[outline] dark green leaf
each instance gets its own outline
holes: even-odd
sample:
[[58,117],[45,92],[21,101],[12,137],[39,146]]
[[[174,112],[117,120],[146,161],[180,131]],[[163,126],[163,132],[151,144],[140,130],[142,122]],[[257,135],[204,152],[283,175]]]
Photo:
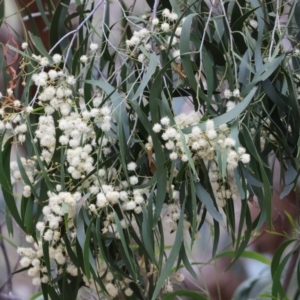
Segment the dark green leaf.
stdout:
[[199,199],[205,206],[207,210],[215,220],[219,222],[223,222],[224,221],[222,216],[220,212],[218,211],[214,202],[208,192],[205,190],[200,182],[196,182],[195,185],[195,189],[197,196]]
[[184,299],[189,300],[206,300],[208,299],[202,296],[202,295],[197,292],[186,290],[181,290],[179,291],[178,291],[171,293],[168,294],[163,297],[162,300],[171,300],[176,299],[177,296],[184,296],[189,297]]

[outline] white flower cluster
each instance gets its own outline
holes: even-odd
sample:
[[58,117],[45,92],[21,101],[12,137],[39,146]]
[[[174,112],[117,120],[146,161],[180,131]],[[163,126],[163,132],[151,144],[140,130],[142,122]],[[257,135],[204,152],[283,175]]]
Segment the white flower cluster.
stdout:
[[174,292],[174,285],[178,285],[176,284],[183,282],[185,280],[185,276],[181,273],[179,272],[175,272],[177,273],[172,274],[172,276],[168,277],[165,281],[165,283],[163,287],[163,291],[161,291],[165,294]]
[[[0,131],[4,130],[8,131],[14,135],[16,136],[16,142],[21,143],[25,142],[26,138],[26,134],[28,130],[26,122],[26,114],[30,113],[30,111],[25,111],[25,115],[24,113],[19,113],[15,112],[8,114],[4,114],[4,109],[0,109],[0,116],[3,120],[0,120]],[[12,106],[5,107],[8,108],[16,110],[22,110],[23,108],[20,101],[15,99]]]
[[[178,19],[178,15],[174,12],[170,12],[169,9],[163,9],[162,16],[161,20],[154,18],[151,22],[152,26],[154,26],[154,30],[152,32],[145,28],[143,28],[138,31],[134,31],[133,35],[130,40],[126,40],[127,52],[133,55],[137,55],[139,63],[143,63],[146,59],[145,55],[142,50],[150,51],[152,48],[151,44],[155,45],[155,39],[151,40],[151,35],[159,35],[163,34],[167,44],[172,44],[173,48],[171,52],[174,58],[176,63],[181,63],[180,51],[178,46],[179,42],[179,39],[181,35],[182,27],[180,26],[175,27],[175,23]],[[175,30],[175,36],[171,39],[172,30]]]
[[[106,290],[109,296],[113,298],[117,297],[117,296],[122,289],[124,293],[124,294],[129,297],[133,295],[133,291],[128,285],[131,281],[133,281],[128,278],[124,278],[121,280],[116,279],[116,278],[112,272],[110,272],[105,262],[101,260],[100,260],[97,267],[99,276],[101,277]],[[98,295],[100,290],[101,292],[101,286],[95,281],[91,279],[89,280],[84,274],[83,279],[83,280],[86,286],[97,292]]]
[[[167,211],[166,218],[163,219],[170,228],[172,233],[173,232],[177,230],[177,229],[179,218],[180,218],[181,210],[179,203],[176,201],[175,200],[174,204],[169,204],[167,208]],[[185,214],[184,216],[183,225],[183,229],[186,230],[188,230],[191,226],[190,222],[186,220],[187,216]]]
[[[45,67],[47,66],[53,62],[55,64],[60,64],[62,60],[62,56],[59,54],[55,54],[51,57],[53,58],[47,57],[43,57],[39,55],[32,54],[32,57],[37,61],[38,61],[41,67]],[[26,49],[28,45],[27,43],[23,43],[25,44],[23,45],[27,44],[25,48]],[[51,61],[52,59],[52,62]]]
[[[22,267],[30,267],[27,272],[30,277],[32,277],[32,284],[35,285],[39,285],[42,283],[48,283],[49,281],[49,277],[47,268],[43,264],[41,257],[43,256],[42,243],[40,242],[38,243],[34,243],[32,248],[19,247],[17,250],[17,253],[22,256],[20,263]],[[31,243],[33,243],[33,237],[29,236],[25,238]]]
[[[113,185],[105,184],[101,179],[101,186],[97,185],[96,181],[90,188],[90,192],[96,194],[96,203],[89,206],[90,212],[96,213],[100,210],[109,206],[113,206],[118,203],[124,212],[133,211],[137,214],[141,213],[142,209],[142,205],[147,205],[147,196],[149,192],[148,189],[136,189],[132,191],[128,189],[129,185],[126,181],[122,182],[122,188],[118,187],[114,187]],[[105,233],[109,231],[108,225],[111,225],[112,218],[110,216],[108,223],[104,223],[104,227],[103,232]],[[100,172],[104,172],[101,169]],[[112,225],[115,227],[116,225]]]
[[[115,124],[112,114],[112,108],[109,101],[104,103],[102,91],[96,91],[92,99],[84,99],[84,89],[79,88],[80,80],[65,70],[60,70],[59,66],[63,59],[62,55],[56,54],[51,57],[32,56],[39,62],[39,71],[32,75],[32,82],[38,87],[37,100],[33,107],[22,108],[21,101],[15,100],[13,106],[23,112],[11,114],[10,119],[0,121],[0,129],[11,129],[19,142],[24,142],[29,125],[26,121],[27,114],[36,112],[40,114],[32,142],[37,143],[38,154],[47,165],[46,170],[52,183],[64,180],[64,185],[57,184],[54,191],[47,191],[47,200],[43,203],[42,216],[36,225],[37,233],[36,243],[31,236],[27,239],[34,247],[19,248],[18,253],[22,256],[21,265],[29,268],[28,273],[33,279],[32,284],[51,283],[50,277],[58,276],[65,271],[72,276],[82,275],[85,285],[97,291],[102,289],[95,281],[90,281],[81,269],[71,261],[64,239],[68,239],[73,250],[77,235],[73,220],[80,209],[84,209],[91,218],[99,218],[101,234],[108,239],[120,239],[121,232],[115,218],[117,211],[121,226],[124,231],[130,227],[139,236],[140,229],[138,225],[144,208],[155,211],[155,201],[152,207],[148,207],[148,198],[153,186],[141,190],[137,185],[150,179],[144,175],[139,175],[140,165],[135,161],[127,161],[124,166],[117,158],[111,166],[100,166],[104,157],[110,159],[109,154],[117,153],[119,146],[116,139]],[[238,195],[237,188],[231,174],[239,162],[248,163],[250,158],[243,147],[235,147],[235,141],[230,136],[230,130],[225,124],[216,128],[212,120],[205,121],[206,127],[203,131],[197,126],[201,120],[200,113],[192,112],[187,115],[183,114],[176,116],[172,122],[169,117],[162,117],[160,122],[153,125],[153,131],[159,135],[162,141],[164,150],[176,166],[192,159],[197,169],[202,161],[209,170],[209,176],[218,206],[224,206],[227,199],[235,199]],[[162,12],[160,19],[152,19],[152,25],[156,31],[152,32],[145,28],[134,32],[130,40],[126,41],[127,51],[137,57],[142,64],[145,59],[145,50],[150,52],[155,41],[151,41],[152,34],[161,34],[173,48],[171,52],[177,64],[181,61],[178,44],[182,29],[178,22],[178,15],[166,9]],[[23,196],[27,198],[36,193],[32,189],[41,178],[35,158],[27,160],[20,158],[30,183],[23,178],[16,162],[11,163],[11,183],[23,182]],[[133,292],[128,285],[131,280],[127,278],[120,280],[110,272],[109,267],[95,254],[97,268],[107,292],[112,297],[116,297],[122,289],[126,296],[131,296]],[[179,193],[172,184],[169,193],[166,222],[172,231],[176,231],[181,213]],[[49,244],[49,257],[58,269],[50,275],[45,265],[44,250],[42,246],[45,241]],[[177,273],[169,277],[164,287],[164,292],[173,292],[173,284],[184,280],[184,275]],[[155,156],[150,136],[141,155]],[[225,98],[240,97],[239,90],[224,92]],[[54,154],[57,149],[61,149],[61,161],[51,164]],[[99,44],[91,43],[89,47],[90,53],[95,56],[99,48]],[[226,164],[225,177],[219,171],[220,160]],[[183,227],[187,230],[192,226],[184,214]],[[84,64],[88,62],[89,56],[83,55],[79,61]],[[185,135],[181,129],[192,127],[191,133]],[[59,168],[64,168],[64,178],[60,179]],[[171,42],[170,29],[176,30]],[[51,70],[45,71],[46,65]]]
[[[89,209],[91,213],[96,213],[102,210],[106,217],[103,223],[102,234],[119,239],[120,235],[112,212],[108,213],[107,208],[119,204],[125,214],[128,211],[133,211],[138,214],[142,211],[141,205],[146,205],[146,200],[149,193],[148,189],[136,190],[132,192],[128,188],[126,181],[122,182],[123,190],[113,185],[104,184],[108,175],[106,170],[101,169],[97,172],[100,177],[100,182],[96,175],[91,178],[90,184],[83,184],[84,189],[89,188],[89,197],[82,196],[80,192],[71,193],[62,191],[60,185],[56,185],[57,192],[48,192],[48,204],[43,207],[44,220],[37,223],[36,228],[40,234],[40,238],[37,243],[33,244],[33,248],[19,248],[18,252],[22,257],[20,264],[24,267],[30,267],[27,274],[33,278],[32,283],[36,285],[49,282],[49,277],[43,259],[44,254],[42,246],[43,241],[49,242],[49,256],[57,265],[56,274],[59,275],[65,270],[72,276],[76,276],[80,273],[84,274],[83,279],[86,285],[95,290],[101,289],[93,280],[89,281],[82,270],[78,269],[69,258],[68,251],[63,240],[61,238],[61,232],[65,214],[68,216],[68,224],[67,237],[71,243],[76,237],[76,232],[73,220],[76,212],[76,208],[83,201],[87,201],[83,204]],[[105,286],[109,295],[115,297],[119,290],[124,290],[125,295],[132,295],[132,290],[124,283],[130,283],[125,279],[116,283],[116,280],[105,263],[99,260],[97,265],[99,274],[106,274],[104,281]],[[129,226],[129,218],[130,220],[130,225],[137,229],[135,217],[129,216],[121,220],[121,225],[124,230]],[[33,238],[27,240],[33,243]]]
[[[276,144],[276,139],[274,135],[270,134],[270,131],[271,121],[269,118],[265,118],[261,120],[261,122],[263,125],[259,133],[260,135],[260,145],[261,151],[264,150],[267,141],[269,141],[271,143]],[[253,128],[250,129],[251,134],[253,137],[254,138],[258,132]],[[292,131],[291,126],[286,124],[286,125],[288,128],[288,132],[291,133]],[[285,120],[281,119],[282,122],[285,122]]]
[[[231,97],[240,98],[240,93],[239,89],[235,89],[232,91],[228,90],[230,89],[225,89],[224,92],[224,98],[226,99],[230,99]],[[227,101],[226,105],[227,111],[227,112],[234,108],[236,106],[236,102],[234,101]]]
[[[181,114],[175,118],[176,126],[170,126],[170,119],[164,116],[159,123],[153,125],[153,131],[158,133],[162,131],[161,137],[165,142],[164,146],[170,152],[169,156],[171,160],[178,161],[187,162],[190,155],[196,166],[199,160],[203,160],[204,164],[209,167],[210,177],[217,202],[219,206],[225,206],[225,200],[231,198],[236,199],[238,195],[237,189],[231,175],[231,171],[238,167],[238,162],[240,161],[245,164],[249,163],[250,159],[250,155],[246,153],[245,148],[241,147],[235,148],[236,141],[230,137],[230,130],[225,123],[216,129],[212,120],[206,121],[206,128],[204,132],[197,126],[193,126],[200,123],[200,115],[193,111],[189,115]],[[221,166],[217,164],[226,159],[226,173],[227,179],[223,184],[219,184],[221,176],[218,171]],[[180,130],[193,125],[191,132],[190,134],[183,134]],[[170,226],[177,227],[174,221],[170,220]],[[152,148],[151,141],[145,147]]]
[[142,46],[148,51],[151,49],[151,46],[148,42],[150,38],[150,32],[148,29],[144,28],[143,28],[138,31],[134,31],[133,35],[130,40],[126,40],[126,43],[127,51],[133,53],[138,53],[139,51],[139,47]]
[[[34,178],[37,172],[37,171],[35,168],[35,159],[30,159],[26,160],[24,157],[20,157],[20,159],[28,179],[32,184],[34,182]],[[19,169],[18,164],[16,161],[12,161],[10,164],[11,183],[14,184],[20,182],[22,182],[25,186],[25,183],[21,175],[21,173]],[[27,195],[29,192],[30,191],[27,191]],[[28,190],[28,186],[26,189]]]
[[[68,252],[62,239],[61,238],[61,227],[64,215],[68,213],[68,230],[69,234],[68,238],[71,242],[77,236],[73,222],[73,217],[75,213],[75,206],[81,198],[81,194],[78,192],[72,194],[68,192],[60,192],[56,193],[52,192],[48,192],[48,205],[44,206],[43,209],[44,220],[37,223],[36,228],[40,234],[39,242],[33,244],[33,248],[18,248],[18,252],[22,257],[20,264],[24,267],[32,266],[28,271],[29,276],[33,277],[32,281],[34,285],[38,285],[42,282],[46,284],[49,280],[49,275],[47,269],[44,264],[44,254],[42,246],[44,240],[45,241],[49,242],[49,257],[57,263],[58,267],[56,271],[57,274],[61,274],[64,269],[73,276],[77,276],[78,272],[77,267],[68,259]],[[33,243],[33,239],[28,237],[28,242]],[[57,189],[58,190],[62,189],[58,184]],[[25,191],[26,186],[24,188]]]
[[52,158],[53,154],[54,153],[56,144],[55,129],[54,121],[52,116],[39,116],[38,128],[35,132],[36,139],[40,141],[40,145],[43,149],[41,153],[41,158],[47,162],[49,164]]
[[[209,119],[206,123],[206,129],[203,133],[200,127],[194,126],[190,134],[185,134],[183,141],[180,132],[182,128],[199,123],[201,117],[196,113],[194,112],[187,115],[182,114],[175,118],[176,127],[169,126],[170,120],[166,117],[162,118],[159,125],[158,123],[153,126],[153,130],[156,132],[160,132],[163,126],[164,131],[161,136],[164,141],[166,141],[164,145],[167,150],[171,151],[170,158],[172,160],[180,159],[184,162],[188,161],[188,156],[186,152],[187,146],[194,160],[201,159],[207,161],[216,159],[216,144],[220,145],[220,149],[231,148],[235,146],[235,141],[228,137],[227,138],[228,129],[226,125],[221,125],[218,130],[215,129],[213,121]],[[228,165],[228,169],[232,169],[237,166],[232,156],[232,159],[227,161]]]
[[239,89],[234,89],[236,90],[230,91],[229,89],[225,89],[224,92],[224,97],[227,99],[231,98],[232,96],[235,97],[239,98],[240,97],[240,93]]
[[238,198],[239,194],[237,187],[233,179],[233,177],[228,174],[227,178],[224,182],[215,162],[214,162],[210,165],[209,172],[209,177],[211,185],[217,205],[220,207],[224,207],[226,204],[226,200],[233,199],[231,200],[235,200]]

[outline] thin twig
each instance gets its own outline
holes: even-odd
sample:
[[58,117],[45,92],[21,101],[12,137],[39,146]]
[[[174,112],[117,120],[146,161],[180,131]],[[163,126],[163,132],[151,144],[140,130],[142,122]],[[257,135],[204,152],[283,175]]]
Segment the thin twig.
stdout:
[[50,49],[49,54],[61,43],[61,41],[71,34],[73,34],[73,36],[69,45],[67,51],[65,58],[64,67],[65,68],[66,63],[68,59],[69,54],[73,45],[74,41],[76,37],[76,34],[84,25],[94,14],[95,12],[100,6],[104,0],[99,0],[99,1],[92,11],[88,14],[86,18],[79,24],[77,28],[72,31],[68,33],[64,36]]
[[152,13],[151,19],[154,20],[152,19],[156,18],[158,3],[159,5],[159,0],[155,0]]
[[[99,1],[92,11],[88,14],[86,18],[79,24],[77,28],[69,32],[62,37],[49,51],[49,54],[51,54],[58,45],[66,38],[71,35],[76,33],[79,31],[95,12],[97,10],[104,0],[99,0]],[[68,56],[69,50],[72,46],[72,42],[71,42],[67,52],[66,59]],[[73,38],[72,39],[73,41]]]

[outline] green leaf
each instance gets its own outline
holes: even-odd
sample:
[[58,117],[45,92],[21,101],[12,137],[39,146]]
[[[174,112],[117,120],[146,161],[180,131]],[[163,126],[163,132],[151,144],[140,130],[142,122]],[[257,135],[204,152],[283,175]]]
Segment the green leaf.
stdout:
[[231,28],[232,31],[242,31],[242,28],[244,23],[251,14],[259,8],[260,8],[260,6],[255,8],[254,8],[243,14],[235,21]]
[[[227,124],[228,123],[239,116],[249,105],[249,104],[254,96],[257,89],[257,87],[254,87],[241,102],[237,104],[234,108],[222,115],[214,118],[212,120],[214,121],[215,127],[219,126],[223,124]],[[198,127],[203,130],[205,130],[206,125],[204,121],[203,123],[199,124]],[[183,133],[190,133],[192,128],[193,127],[190,127],[183,129]]]
[[[35,211],[34,198],[32,197],[31,196],[28,200],[26,207],[25,213],[24,224],[26,228],[26,233],[30,234],[31,236],[35,231],[35,227],[36,221],[34,217],[34,209]],[[24,201],[24,197],[23,196],[21,201]]]
[[[251,237],[252,229],[252,222],[250,212],[247,201],[242,201],[242,211],[241,213],[243,217],[240,222],[239,227],[236,245],[236,250],[233,259],[230,264],[228,268],[229,269],[240,256],[243,255]],[[247,227],[245,231],[244,230],[244,235],[245,236],[241,237],[244,220]]]
[[29,33],[30,39],[31,37],[32,42],[36,49],[42,56],[46,57],[51,61],[52,59],[45,47],[40,37],[36,36],[32,33]]
[[[269,266],[271,265],[271,261],[263,255],[256,252],[245,250],[240,256],[240,257],[252,259],[267,265]],[[235,251],[227,251],[216,255],[215,258],[217,259],[223,257],[234,257],[235,255]]]
[[206,47],[203,47],[203,51],[202,49],[203,55],[203,65],[206,77],[207,85],[207,94],[208,98],[212,98],[213,93],[215,88],[215,70],[213,67],[214,64],[212,59],[212,55],[207,51]]
[[87,242],[86,238],[87,233],[90,237],[91,232],[91,228],[93,223],[91,221],[90,223],[86,232],[85,233],[84,222],[84,214],[82,210],[81,210],[78,216],[78,221],[76,230],[77,238],[79,244],[83,253],[82,252],[83,257],[82,259],[79,255],[78,258],[82,260],[83,258],[85,275],[89,278],[91,278],[90,272],[90,267],[91,265],[95,272],[97,272],[96,264],[93,256],[87,244],[88,243],[90,243],[90,238]]
[[[33,145],[34,152],[37,158],[38,164],[41,170],[43,177],[48,188],[51,192],[54,192],[54,188],[52,183],[51,182],[43,161],[41,160],[41,156],[38,150],[38,148],[34,141],[32,143],[32,147]],[[32,131],[32,127],[28,120],[28,124],[27,126],[29,135],[30,135],[31,140],[32,142],[34,140]]]
[[83,255],[85,270],[85,274],[88,279],[92,278],[91,277],[90,272],[90,242],[91,232],[93,225],[93,224],[91,221],[86,232],[86,235],[83,250]]
[[44,3],[40,0],[36,0],[36,2],[38,9],[39,13],[40,13],[43,20],[47,28],[47,30],[49,29],[51,24],[50,23],[47,16],[45,15],[49,13],[45,11],[43,4],[46,4]]
[[116,212],[114,210],[114,214],[116,223],[122,246],[128,262],[130,267],[129,271],[134,281],[135,280],[137,279],[137,272],[135,269],[135,264],[133,260],[132,254],[127,241],[126,240],[119,218]]
[[85,80],[84,82],[92,85],[93,86],[97,86],[104,91],[107,95],[107,96],[111,98],[111,101],[113,105],[114,116],[115,116],[117,120],[119,115],[123,116],[122,117],[122,123],[126,139],[130,138],[129,137],[129,127],[127,113],[125,105],[126,99],[123,99],[119,93],[118,94],[117,88],[115,88],[107,82],[103,81],[91,80]]
[[300,261],[298,260],[296,272],[298,273],[296,273],[297,275],[297,283],[299,288],[300,286]]
[[182,205],[180,217],[177,228],[175,240],[168,258],[166,263],[157,281],[155,289],[152,295],[151,300],[156,300],[158,295],[159,294],[161,289],[165,282],[165,281],[173,267],[176,259],[180,251],[183,240],[183,223],[185,207],[186,199],[185,199]]
[[271,275],[273,280],[272,291],[272,296],[276,298],[278,295],[278,293],[281,297],[285,297],[286,295],[281,283],[282,273],[286,265],[288,260],[293,253],[291,249],[283,260],[281,260],[283,254],[289,245],[295,241],[295,239],[290,239],[279,246],[273,257],[271,265]]
[[223,218],[221,214],[217,209],[214,202],[209,193],[205,190],[200,182],[196,182],[195,184],[195,188],[197,196],[199,199],[205,206],[207,210],[211,215],[217,222],[224,222]]
[[258,82],[263,81],[270,77],[273,73],[278,67],[286,55],[284,54],[283,54],[278,57],[274,58],[273,60],[269,61],[265,64],[259,69],[257,70],[255,75],[251,83],[253,85],[257,83]]
[[20,173],[22,177],[22,179],[25,183],[25,184],[30,186],[32,193],[36,199],[39,199],[39,197],[34,186],[33,186],[28,177],[22,162],[21,160],[18,146],[16,146],[16,155],[17,159],[18,167],[20,171]]
[[[186,207],[187,207],[188,216],[188,220],[191,221],[191,249],[195,240],[194,238],[196,234],[196,229],[197,231],[196,224],[197,220],[196,219],[195,213],[197,210],[197,202],[196,198],[195,185],[193,180],[191,180],[187,181],[187,182],[189,194],[191,201],[188,202]],[[190,178],[193,178],[190,169],[188,169],[188,174]]]
[[157,56],[153,54],[150,54],[149,57],[149,66],[147,69],[147,71],[143,77],[140,84],[137,89],[134,95],[131,99],[131,101],[133,101],[137,99],[143,94],[145,88],[152,77],[156,69],[157,65]]
[[271,227],[272,221],[272,202],[271,204],[272,198],[272,192],[271,185],[268,179],[264,166],[263,162],[257,151],[257,150],[253,142],[253,140],[249,131],[245,124],[242,124],[243,128],[243,137],[245,140],[245,145],[247,145],[247,148],[253,158],[258,162],[264,188],[264,197],[263,201],[264,205],[260,208],[266,213],[267,222],[269,227]]
[[192,267],[191,263],[186,253],[185,245],[183,244],[182,244],[179,256],[180,256],[185,267],[195,279],[197,279],[197,275]]
[[143,215],[142,230],[142,234],[143,244],[145,245],[145,249],[150,258],[152,262],[158,266],[155,256],[154,251],[154,244],[153,237],[152,224],[150,224],[145,207],[143,207]]
[[191,27],[193,19],[197,14],[191,14],[186,17],[186,18],[183,24],[180,39],[180,47],[179,45],[181,55],[182,63],[184,69],[188,79],[189,83],[194,90],[197,91],[198,89],[198,85],[195,78],[194,73],[193,67],[190,58],[190,52],[191,54],[190,45],[190,37]]
[[0,238],[5,241],[9,244],[14,248],[16,249],[19,247],[15,244],[8,238],[2,234],[0,232]]
[[12,216],[9,211],[8,207],[6,205],[5,210],[5,218],[7,230],[9,234],[9,235],[13,236],[14,230],[12,218]]
[[39,292],[35,294],[29,299],[32,300],[44,300],[43,293],[41,292]]
[[[61,0],[57,7],[56,8],[55,12],[51,21],[50,34],[50,43],[51,47],[54,47],[59,40],[67,33],[66,30],[64,23],[65,19],[68,14],[68,9],[70,2],[70,0]],[[68,40],[67,39],[63,39],[60,43],[52,52],[55,53],[63,53],[65,49],[69,46]]]
[[212,102],[211,101],[210,98],[206,96],[202,90],[198,87],[198,84],[195,78],[195,74],[196,70],[195,70],[190,57],[191,53],[190,46],[190,40],[191,28],[193,19],[197,14],[191,14],[186,17],[182,27],[182,32],[180,38],[180,42],[179,47],[181,55],[181,62],[185,72],[187,79],[188,83],[191,87],[197,94],[197,99],[199,95],[199,99],[200,98],[208,103]]
[[120,159],[123,170],[124,173],[129,183],[128,175],[127,164],[126,162],[130,162],[130,152],[127,144],[125,138],[125,136],[122,123],[121,115],[119,115],[117,124],[118,128],[119,147],[120,151]]
[[152,129],[152,125],[149,121],[147,117],[141,109],[140,105],[135,101],[129,101],[133,108],[137,114],[141,122],[151,136],[152,138],[154,149],[156,160],[155,164],[156,164],[157,189],[157,193],[155,209],[155,214],[153,224],[155,227],[157,223],[160,216],[164,201],[166,193],[167,179],[166,169],[164,165],[165,161],[165,157],[161,147],[161,143],[156,133],[154,133]]
[[180,129],[179,128],[177,129],[180,134],[181,140],[180,140],[182,144],[184,151],[184,152],[188,158],[188,161],[189,165],[191,168],[195,177],[199,180],[198,175],[196,171],[194,162],[191,155],[191,152],[188,147],[186,143],[186,140],[184,135]]
[[[10,177],[10,157],[13,137],[8,138],[3,147],[0,151],[0,183],[2,190],[3,196],[7,207],[11,215],[21,228],[25,231],[25,227],[23,223],[19,214],[15,199],[13,193]],[[0,144],[2,147],[4,140],[5,133],[0,136]]]
[[261,83],[262,87],[267,95],[268,95],[269,99],[275,103],[280,109],[286,110],[286,107],[287,103],[285,103],[278,92],[277,92],[272,84],[270,79],[266,79]]
[[178,290],[180,291],[173,292],[166,295],[161,299],[164,300],[172,300],[176,298],[178,296],[185,296],[190,298],[184,299],[189,300],[191,299],[196,300],[206,300],[208,299],[202,296],[202,295],[197,292],[186,290]]

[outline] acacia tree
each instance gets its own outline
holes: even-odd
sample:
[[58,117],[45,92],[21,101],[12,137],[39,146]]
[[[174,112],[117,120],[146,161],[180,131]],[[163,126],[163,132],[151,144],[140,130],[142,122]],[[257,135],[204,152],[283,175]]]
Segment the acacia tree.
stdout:
[[[54,4],[47,0],[47,9],[38,1],[39,13],[49,31],[49,49],[38,33],[33,16],[27,13],[30,29],[19,41],[11,41],[3,46],[1,55],[5,62],[8,49],[16,54],[14,62],[1,65],[8,74],[4,78],[0,115],[1,142],[0,163],[0,181],[7,208],[6,218],[9,231],[13,235],[13,220],[25,232],[28,246],[17,248],[22,257],[20,263],[32,278],[32,283],[41,287],[43,299],[76,299],[79,289],[84,287],[97,299],[172,299],[178,295],[201,299],[210,298],[204,293],[182,289],[183,268],[196,276],[186,250],[198,243],[199,231],[204,223],[210,223],[213,240],[211,258],[215,259],[223,254],[219,252],[220,227],[225,225],[232,240],[231,244],[233,263],[244,253],[252,234],[266,222],[272,228],[272,169],[267,159],[273,153],[281,164],[283,197],[296,187],[299,168],[299,105],[298,84],[300,7],[297,2],[244,0],[232,1],[147,1],[150,10],[143,15],[136,15],[121,1],[117,1],[123,13],[121,37],[117,45],[110,37],[116,25],[110,22],[111,13],[109,1],[75,2],[75,13],[69,10],[70,1],[64,0]],[[286,297],[286,292],[281,283],[284,268],[292,254],[299,246],[296,239],[290,239],[277,250],[271,265],[273,284],[268,296],[278,299]],[[250,218],[249,202],[256,195],[261,212],[255,221]],[[189,111],[175,113],[174,100],[190,107]],[[174,243],[168,251],[165,230],[174,235]],[[92,22],[98,12],[104,15],[100,28]],[[16,184],[22,186],[22,196],[15,192]],[[11,160],[11,150],[16,149],[16,160]],[[285,248],[294,244],[281,260]],[[236,220],[237,204],[241,210]],[[2,0],[0,11],[5,12]]]

